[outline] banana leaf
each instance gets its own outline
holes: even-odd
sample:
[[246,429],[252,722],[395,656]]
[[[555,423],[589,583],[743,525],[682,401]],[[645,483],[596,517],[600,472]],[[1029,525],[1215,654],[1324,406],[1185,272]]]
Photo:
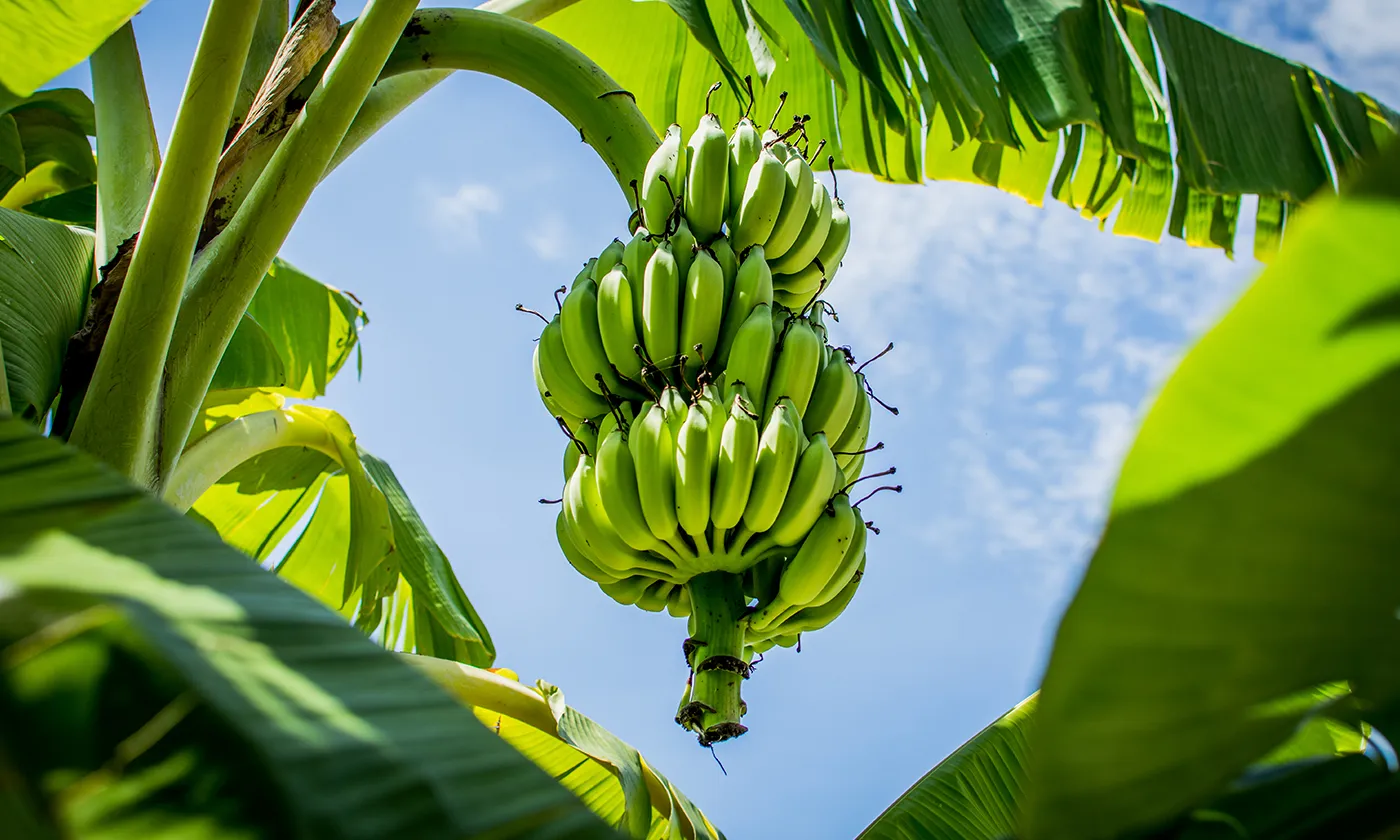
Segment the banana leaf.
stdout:
[[[361,448],[348,424],[335,412],[310,406],[283,407],[283,396],[269,389],[219,393],[238,400],[206,406],[199,438],[188,447],[167,487],[167,497],[183,508],[191,502],[190,515],[216,531],[225,541],[263,563],[391,648],[483,666],[491,666],[496,652],[488,630],[463,589],[447,557],[435,541],[388,464]],[[194,499],[187,499],[184,477],[207,451],[235,445],[250,425],[270,421],[314,426],[330,443],[322,450],[287,444],[239,462],[223,476],[206,476],[211,485]]]
[[561,689],[539,680],[533,690],[519,684],[518,676],[508,669],[478,669],[469,665],[409,654],[404,658],[473,708],[482,722],[578,796],[601,818],[637,840],[723,840],[723,836],[693,804],[633,748],[566,703]]
[[38,434],[20,420],[0,420],[0,599],[0,765],[9,770],[1,807],[39,830],[39,836],[395,838],[400,837],[615,837],[573,796],[480,724],[472,713],[405,663],[370,642],[322,606],[84,454]]
[[93,271],[93,237],[88,233],[24,213],[0,207],[0,354],[0,384],[7,386],[11,412],[36,424],[47,413],[59,390],[62,368],[69,339],[80,328],[86,309],[88,287]]
[[1400,569],[1394,562],[1400,543],[1399,429],[1391,420],[1400,404],[1400,274],[1394,270],[1400,241],[1400,149],[1391,147],[1341,200],[1322,201],[1301,213],[1277,260],[1184,359],[1153,404],[1123,467],[1100,544],[1058,630],[1041,692],[1022,828],[1027,839],[1108,837],[1125,830],[1157,825],[1217,794],[1244,768],[1284,742],[1310,707],[1309,690],[1341,680],[1349,682],[1363,717],[1386,732],[1375,714],[1400,702],[1400,666],[1390,654],[1400,643]]
[[[776,123],[784,128],[794,115],[810,115],[807,132],[842,166],[901,183],[948,176],[947,154],[965,148],[982,162],[954,177],[995,185],[1040,203],[1045,185],[1004,177],[1002,160],[1051,159],[1064,147],[1066,175],[1125,187],[1102,196],[1090,217],[1106,218],[1119,206],[1127,220],[1115,232],[1157,240],[1174,211],[1183,221],[1169,230],[1193,244],[1232,250],[1236,220],[1228,214],[1242,195],[1264,198],[1258,252],[1267,257],[1287,222],[1275,213],[1279,202],[1298,203],[1335,187],[1329,167],[1344,172],[1400,128],[1400,116],[1372,98],[1349,90],[1305,65],[1279,58],[1161,5],[1141,0],[759,0],[647,3],[624,0],[580,0],[550,15],[540,23],[589,55],[630,92],[658,132],[674,121],[693,128],[704,109],[704,94],[713,81],[727,80],[731,95],[716,98],[718,115],[729,126],[750,106],[734,75],[753,77],[755,118],[766,125],[786,90],[788,105]],[[1107,141],[1102,154],[1082,154],[1073,137],[1081,131],[1095,131]],[[1225,199],[1198,211],[1188,227],[1187,212],[1202,197]],[[523,4],[497,0],[485,6],[510,13]]]
[[[1313,710],[1284,746],[1245,772],[1220,798],[1182,814],[1166,828],[1149,834],[1155,840],[1258,840],[1277,837],[1318,838],[1354,836],[1349,830],[1393,819],[1398,809],[1389,799],[1400,789],[1400,779],[1373,755],[1365,755],[1368,728],[1332,716],[1345,708],[1352,696],[1346,685],[1333,685],[1312,694]],[[932,769],[859,835],[860,840],[998,840],[1015,837],[1025,786],[1031,736],[1036,724],[1037,695],[1032,695],[993,723]]]

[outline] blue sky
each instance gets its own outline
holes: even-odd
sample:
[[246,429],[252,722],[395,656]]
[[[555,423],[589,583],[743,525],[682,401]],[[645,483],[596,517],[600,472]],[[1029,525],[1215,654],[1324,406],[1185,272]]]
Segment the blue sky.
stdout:
[[[502,665],[562,686],[570,703],[634,745],[696,801],[733,840],[764,837],[850,838],[933,764],[1035,688],[1057,620],[1092,548],[1114,478],[1143,406],[1188,343],[1228,306],[1259,266],[1169,241],[1159,245],[1109,236],[1057,203],[1040,209],[986,187],[941,183],[905,188],[843,173],[840,191],[853,218],[854,242],[830,297],[842,315],[833,336],[866,358],[892,340],[898,349],[868,369],[877,394],[901,409],[898,418],[877,411],[872,438],[888,445],[868,466],[898,465],[904,495],[883,494],[864,508],[883,530],[870,541],[866,582],[841,621],[805,638],[802,653],[774,650],[745,688],[751,733],[718,749],[728,775],[671,720],[687,673],[680,653],[684,622],[617,605],[567,567],[554,542],[554,509],[535,500],[558,495],[563,439],[538,401],[529,367],[538,321],[511,311],[516,303],[547,308],[550,293],[615,236],[625,236],[626,203],[608,173],[565,121],[542,103],[496,79],[457,74],[372,139],[320,187],[281,253],[298,267],[361,298],[372,320],[363,337],[363,378],[346,371],[323,402],[346,415],[366,448],[391,462],[495,636]],[[1175,5],[1248,40],[1313,64],[1394,104],[1400,101],[1400,9],[1390,0],[1246,0],[1231,4],[1185,0]],[[173,119],[206,4],[154,0],[135,21],[157,125],[164,138]],[[57,81],[91,89],[82,66]],[[346,20],[363,4],[349,0],[336,10]]]

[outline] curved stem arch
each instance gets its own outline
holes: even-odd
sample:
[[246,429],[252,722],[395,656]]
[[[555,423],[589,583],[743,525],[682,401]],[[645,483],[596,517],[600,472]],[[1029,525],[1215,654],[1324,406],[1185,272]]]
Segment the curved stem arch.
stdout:
[[283,447],[304,447],[321,452],[344,467],[343,454],[326,424],[292,410],[275,409],[238,417],[208,433],[185,451],[163,487],[162,496],[167,503],[182,513],[186,512],[205,492],[240,465],[261,454]]
[[641,177],[648,159],[660,143],[657,135],[636,105],[635,99],[594,62],[565,41],[536,26],[496,13],[465,9],[421,9],[414,16],[381,72],[381,80],[416,71],[443,69],[483,72],[516,84],[548,103],[580,131],[583,141],[592,146],[612,172],[631,206],[635,201],[628,182]]

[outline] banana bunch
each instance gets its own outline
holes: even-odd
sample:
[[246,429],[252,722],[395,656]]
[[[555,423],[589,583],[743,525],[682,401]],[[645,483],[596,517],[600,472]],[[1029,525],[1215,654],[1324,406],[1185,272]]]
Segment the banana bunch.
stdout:
[[848,350],[829,345],[820,293],[830,283],[850,240],[849,218],[790,139],[805,140],[800,119],[785,135],[760,131],[746,116],[728,137],[716,117],[708,113],[683,147],[680,126],[671,126],[641,178],[630,240],[614,240],[576,276],[540,335],[532,365],[541,399],[569,438],[564,455],[564,489],[555,528],[564,556],[575,569],[621,603],[690,620],[685,652],[691,674],[676,720],[707,745],[743,734],[740,688],[755,656],[832,622],[850,602],[864,572],[867,525],[849,495],[865,464],[870,429],[871,393]]

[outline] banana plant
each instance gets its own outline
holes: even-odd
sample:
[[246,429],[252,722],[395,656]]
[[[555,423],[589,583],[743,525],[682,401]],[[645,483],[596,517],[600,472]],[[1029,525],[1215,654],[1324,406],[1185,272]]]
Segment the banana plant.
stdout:
[[[386,464],[363,449],[343,418],[324,407],[287,402],[317,398],[350,357],[366,317],[352,297],[301,273],[276,255],[317,184],[372,134],[453,70],[485,71],[530,90],[576,126],[626,194],[670,123],[699,121],[704,97],[672,82],[683,75],[725,79],[732,98],[718,100],[718,118],[731,123],[742,103],[777,115],[785,90],[819,105],[811,124],[829,138],[830,163],[901,182],[937,178],[986,182],[1040,204],[1048,193],[1100,221],[1118,211],[1114,232],[1159,239],[1164,229],[1194,244],[1232,248],[1243,195],[1260,195],[1255,253],[1273,254],[1295,207],[1331,189],[1400,127],[1396,113],[1310,69],[1244,45],[1167,8],[1135,0],[963,0],[959,3],[798,0],[641,4],[612,0],[495,0],[478,9],[417,9],[414,0],[369,0],[358,20],[342,25],[328,0],[212,0],[167,148],[158,148],[131,20],[140,0],[7,4],[0,28],[0,406],[0,550],[5,654],[0,762],[17,784],[0,798],[2,816],[42,837],[109,829],[235,836],[276,828],[303,836],[464,834],[600,836],[608,830],[519,755],[524,752],[632,836],[716,837],[713,826],[632,750],[566,706],[556,688],[514,689],[489,674],[495,647],[446,559]],[[93,97],[39,88],[84,57],[93,67]],[[403,796],[378,822],[370,782]],[[1187,807],[1213,791],[1198,789],[1161,801],[1158,810]],[[414,673],[416,666],[477,709],[474,716]],[[597,774],[572,774],[560,745],[584,755]],[[236,805],[263,796],[280,804],[264,817]],[[392,715],[374,688],[394,683],[390,705],[416,714]],[[676,46],[646,53],[625,47],[639,38]],[[1044,820],[1062,820],[1053,786]],[[506,751],[476,716],[520,749]],[[517,795],[502,800],[486,778]]]

